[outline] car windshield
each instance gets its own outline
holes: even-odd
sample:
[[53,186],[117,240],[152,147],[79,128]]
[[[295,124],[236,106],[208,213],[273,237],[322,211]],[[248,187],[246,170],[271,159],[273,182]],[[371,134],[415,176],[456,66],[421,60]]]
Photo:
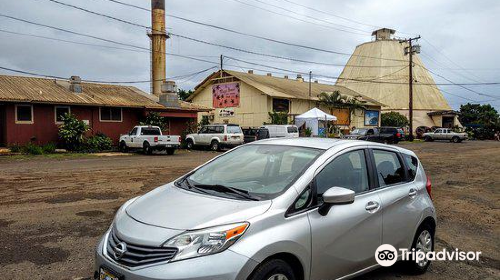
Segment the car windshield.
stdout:
[[238,126],[227,126],[227,133],[231,134],[235,134],[242,133],[241,128]]
[[351,134],[356,135],[366,135],[366,134],[368,130],[369,129],[356,129],[352,131]]
[[263,145],[255,144],[240,147],[223,155],[192,173],[179,186],[196,188],[201,187],[205,193],[208,186],[214,195],[220,195],[241,198],[238,196],[234,196],[234,192],[228,192],[226,187],[249,194],[254,198],[260,200],[271,199],[283,193],[324,150],[303,147],[268,145]]

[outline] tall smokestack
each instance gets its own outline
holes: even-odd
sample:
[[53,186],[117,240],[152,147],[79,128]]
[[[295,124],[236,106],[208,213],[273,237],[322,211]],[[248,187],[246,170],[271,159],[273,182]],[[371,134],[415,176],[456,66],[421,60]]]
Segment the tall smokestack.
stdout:
[[151,0],[152,8],[152,31],[150,35],[151,40],[152,60],[151,58],[152,84],[152,93],[157,96],[160,96],[162,92],[162,84],[166,78],[166,39],[168,38],[165,26],[165,0]]

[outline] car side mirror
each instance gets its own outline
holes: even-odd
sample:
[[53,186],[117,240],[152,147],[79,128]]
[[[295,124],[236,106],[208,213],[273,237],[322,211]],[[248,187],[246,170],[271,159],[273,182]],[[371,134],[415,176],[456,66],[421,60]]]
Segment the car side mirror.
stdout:
[[319,213],[323,216],[327,215],[331,207],[335,205],[339,205],[352,204],[355,199],[355,192],[349,189],[344,188],[340,187],[331,187],[322,195],[324,204],[319,207]]

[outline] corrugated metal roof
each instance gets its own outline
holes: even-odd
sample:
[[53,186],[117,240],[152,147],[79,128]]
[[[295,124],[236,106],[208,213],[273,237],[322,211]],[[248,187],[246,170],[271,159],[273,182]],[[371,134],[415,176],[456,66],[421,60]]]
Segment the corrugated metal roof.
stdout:
[[[344,86],[387,105],[386,109],[408,109],[409,105],[409,88],[408,83],[409,79],[408,56],[404,54],[404,48],[408,45],[395,40],[377,40],[377,41],[365,43],[357,46],[353,54],[350,58],[337,81],[337,85]],[[413,55],[414,64],[413,71],[414,82],[413,93],[414,109],[431,110],[447,110],[451,109],[432,77],[423,64],[418,55]],[[349,80],[345,79],[373,80],[373,82],[364,82]],[[418,85],[421,84],[431,84],[429,85]]]
[[[305,81],[299,81],[295,78],[289,79],[279,77],[246,73],[236,71],[224,70],[225,73],[256,88],[263,93],[273,97],[291,99],[314,100],[319,100],[318,96],[323,92],[330,92],[339,91],[342,95],[356,97],[361,101],[365,102],[369,105],[375,105],[382,106],[383,104],[371,98],[370,98],[343,86],[318,83],[315,82],[311,83],[311,96],[309,96],[309,82]],[[203,81],[201,84],[196,87],[195,93],[190,96],[188,100],[190,100],[200,92],[204,86],[214,78],[220,74],[220,72],[216,72]]]
[[162,105],[155,101],[154,97],[132,86],[114,85],[91,83],[81,83],[82,87],[82,93],[75,93],[69,90],[69,81],[50,79],[29,77],[0,75],[0,101],[11,102],[44,103],[76,105],[122,107],[141,108],[163,110],[188,110],[197,111],[206,109],[194,104],[181,102],[181,108],[169,108]]

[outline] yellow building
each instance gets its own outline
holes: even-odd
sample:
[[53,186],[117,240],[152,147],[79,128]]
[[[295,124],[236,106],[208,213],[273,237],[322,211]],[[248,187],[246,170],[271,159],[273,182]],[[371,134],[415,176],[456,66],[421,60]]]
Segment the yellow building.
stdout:
[[[405,42],[400,42],[398,38],[393,37],[395,30],[384,28],[373,32],[374,40],[357,46],[338,79],[336,84],[353,90],[385,104],[382,109],[384,113],[394,111],[409,117],[409,56],[405,54],[409,45]],[[421,60],[417,52],[413,56],[413,128],[415,129],[419,126],[427,126],[452,127],[460,124],[457,117],[457,113],[452,111],[450,106]]]
[[[195,92],[187,99],[193,103],[214,108],[210,113],[200,113],[199,118],[207,114],[211,123],[234,123],[244,127],[257,127],[270,122],[269,112],[286,112],[289,117],[289,122],[293,122],[294,116],[301,114],[315,107],[329,113],[333,113],[339,119],[338,123],[344,130],[354,126],[356,127],[375,126],[380,124],[380,112],[382,104],[374,100],[342,86],[323,84],[316,82],[308,83],[299,74],[297,78],[281,77],[275,77],[270,74],[264,75],[254,74],[251,70],[247,73],[225,70],[211,74],[195,88]],[[355,97],[364,104],[367,110],[355,110],[349,119],[348,109],[330,110],[318,102],[318,95],[324,92],[333,92],[338,90],[342,96]]]

